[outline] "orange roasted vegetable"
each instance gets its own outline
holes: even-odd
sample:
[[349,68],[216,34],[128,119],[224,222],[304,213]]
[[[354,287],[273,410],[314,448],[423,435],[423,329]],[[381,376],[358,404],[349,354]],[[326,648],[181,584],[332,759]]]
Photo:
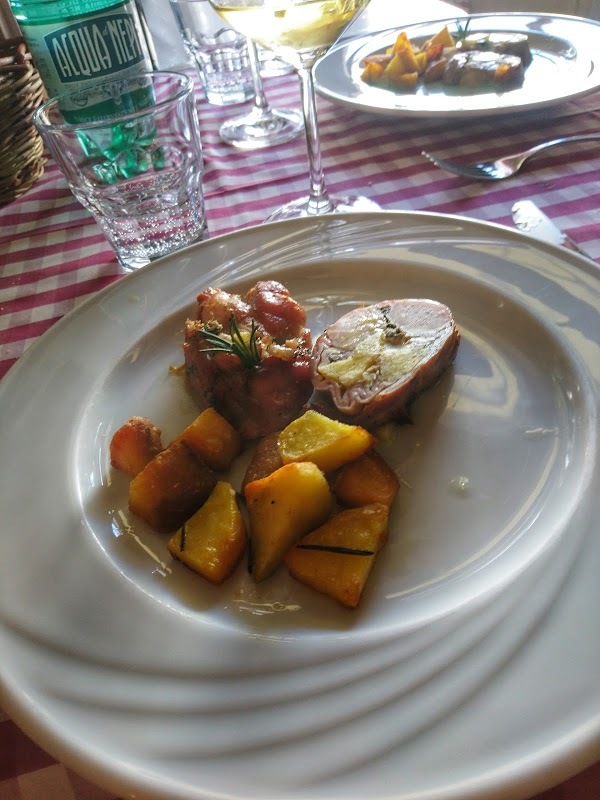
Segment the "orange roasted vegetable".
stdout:
[[161,437],[161,431],[146,418],[141,416],[133,416],[113,434],[110,444],[110,454],[111,464],[114,468],[124,472],[134,478],[163,448]]
[[172,444],[152,459],[140,473],[131,481],[129,489],[129,508],[132,513],[142,518],[155,530],[165,533],[174,531],[193,515],[206,500],[216,485],[217,479],[212,469],[194,453],[185,442],[177,442]]

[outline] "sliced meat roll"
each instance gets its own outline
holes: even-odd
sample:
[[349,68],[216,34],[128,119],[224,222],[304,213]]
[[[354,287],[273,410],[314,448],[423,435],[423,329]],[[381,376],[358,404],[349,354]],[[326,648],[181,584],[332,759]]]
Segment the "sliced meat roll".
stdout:
[[357,424],[372,428],[393,419],[406,419],[408,405],[416,396],[436,382],[441,374],[454,360],[460,340],[460,334],[449,309],[441,303],[426,299],[396,299],[353,310],[328,327],[315,343],[312,359],[312,378],[314,387],[320,394],[315,401],[315,407],[325,411],[327,401],[342,415]]

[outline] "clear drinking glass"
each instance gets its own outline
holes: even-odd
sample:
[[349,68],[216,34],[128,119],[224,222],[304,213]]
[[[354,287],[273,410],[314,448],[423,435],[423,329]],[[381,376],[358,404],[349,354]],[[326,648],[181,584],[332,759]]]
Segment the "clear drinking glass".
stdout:
[[[67,180],[72,193],[94,216],[114,250],[122,267],[130,271],[192,243],[205,239],[208,234],[202,187],[203,162],[200,134],[191,79],[180,73],[158,71],[106,82],[97,82],[49,100],[35,111],[34,121],[48,148]],[[77,119],[73,121],[73,107],[78,109]]]
[[308,197],[293,201],[271,215],[270,220],[316,215],[323,213],[378,209],[377,203],[360,196],[341,198],[330,197],[326,188],[321,158],[312,67],[317,59],[325,54],[342,32],[368,4],[369,0],[209,0],[215,9],[232,28],[239,31],[263,47],[273,52],[293,67],[299,75],[308,152],[310,184]]
[[266,97],[260,73],[255,46],[237,32],[223,25],[223,20],[215,12],[208,0],[171,0],[171,6],[182,35],[183,41],[197,68],[204,93],[208,102],[217,105],[227,105],[241,102],[254,97],[254,107],[250,112],[227,121],[220,127],[220,135],[223,141],[241,149],[257,149],[289,141],[300,133],[303,127],[303,115],[297,110],[276,110],[271,108]]

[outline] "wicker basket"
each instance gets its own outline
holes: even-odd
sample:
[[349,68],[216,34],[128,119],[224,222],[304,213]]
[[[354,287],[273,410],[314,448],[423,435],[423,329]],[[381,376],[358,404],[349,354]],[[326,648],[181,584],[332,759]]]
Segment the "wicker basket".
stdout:
[[28,51],[23,39],[19,38],[4,40],[0,46],[0,206],[4,206],[28,190],[39,178],[43,173],[45,159],[43,143],[32,122],[33,112],[45,98],[44,88],[39,74],[33,65],[31,55]]

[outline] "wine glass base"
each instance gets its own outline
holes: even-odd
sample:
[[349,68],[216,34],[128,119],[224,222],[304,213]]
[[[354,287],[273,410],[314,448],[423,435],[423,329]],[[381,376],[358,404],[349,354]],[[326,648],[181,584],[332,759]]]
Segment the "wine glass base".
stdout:
[[259,149],[283,143],[292,140],[304,130],[303,117],[300,111],[292,110],[273,110],[263,111],[255,107],[251,112],[244,116],[235,118],[223,123],[219,131],[222,141],[239,149],[248,150]]
[[382,208],[374,201],[362,196],[353,196],[344,198],[330,197],[329,202],[320,208],[308,197],[301,198],[286,204],[268,216],[266,222],[286,220],[303,217],[315,217],[325,213],[344,213],[374,211],[378,211]]

